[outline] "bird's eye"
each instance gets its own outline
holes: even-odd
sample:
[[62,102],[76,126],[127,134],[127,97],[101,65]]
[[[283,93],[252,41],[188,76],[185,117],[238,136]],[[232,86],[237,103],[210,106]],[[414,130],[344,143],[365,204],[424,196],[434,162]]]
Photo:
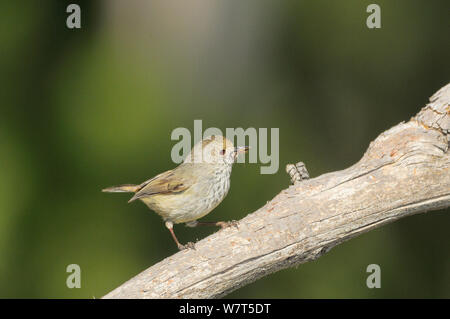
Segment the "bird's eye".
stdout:
[[224,150],[223,148],[220,152],[220,155],[224,155],[226,152],[225,148]]

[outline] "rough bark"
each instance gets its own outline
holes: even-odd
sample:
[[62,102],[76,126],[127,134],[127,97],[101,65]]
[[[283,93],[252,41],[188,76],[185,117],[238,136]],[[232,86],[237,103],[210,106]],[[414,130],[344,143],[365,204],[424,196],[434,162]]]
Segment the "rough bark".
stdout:
[[450,207],[450,156],[448,151],[450,142],[450,83],[433,95],[423,109],[408,122],[399,124],[383,133],[372,142],[360,161],[347,169],[296,182],[259,209],[239,221],[239,229],[233,227],[221,230],[196,243],[196,250],[187,250],[176,253],[144,271],[108,294],[103,298],[210,298],[221,297],[240,287],[276,271],[316,259],[340,243],[375,228],[413,214]]

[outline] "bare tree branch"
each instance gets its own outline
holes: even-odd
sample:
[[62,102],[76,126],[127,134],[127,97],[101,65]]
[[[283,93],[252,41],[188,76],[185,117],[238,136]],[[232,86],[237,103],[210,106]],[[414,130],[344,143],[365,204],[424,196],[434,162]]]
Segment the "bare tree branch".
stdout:
[[[280,193],[264,206],[240,220],[238,229],[233,227],[221,230],[198,242],[195,250],[181,251],[149,268],[109,293],[103,298],[213,298],[223,296],[240,287],[278,270],[316,259],[341,242],[403,217],[450,206],[450,156],[448,151],[450,142],[450,83],[430,98],[430,103],[408,122],[399,124],[383,133],[373,141],[360,161],[347,169],[322,175],[315,178],[298,181]],[[290,174],[293,179],[297,176],[308,177],[306,170]],[[291,165],[289,171],[295,171]]]

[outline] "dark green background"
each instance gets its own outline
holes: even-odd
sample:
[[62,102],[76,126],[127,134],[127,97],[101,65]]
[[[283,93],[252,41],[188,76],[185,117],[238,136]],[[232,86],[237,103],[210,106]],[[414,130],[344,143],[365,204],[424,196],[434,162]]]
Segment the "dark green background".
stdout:
[[[203,119],[203,127],[280,127],[280,171],[274,175],[259,175],[260,164],[239,164],[234,167],[230,195],[205,220],[239,219],[261,206],[289,184],[283,167],[288,163],[304,160],[312,176],[345,168],[359,160],[369,143],[380,133],[417,113],[431,95],[449,81],[449,1],[376,1],[381,7],[382,29],[370,30],[366,27],[366,8],[372,1],[79,1],[82,12],[82,29],[70,30],[65,27],[67,1],[2,1],[0,5],[0,162],[0,297],[53,298],[98,298],[149,266],[174,253],[176,249],[160,218],[140,203],[127,204],[127,194],[101,194],[102,187],[123,183],[138,183],[174,166],[170,158],[172,129],[179,127],[193,129],[193,119]],[[271,275],[232,293],[229,297],[354,298],[421,298],[450,297],[449,210],[408,217],[344,243],[316,261]],[[78,263],[82,270],[82,289],[66,288],[66,265]],[[382,289],[368,289],[365,284],[367,264],[381,265]],[[192,229],[177,225],[176,231],[183,242],[207,236],[214,229]]]

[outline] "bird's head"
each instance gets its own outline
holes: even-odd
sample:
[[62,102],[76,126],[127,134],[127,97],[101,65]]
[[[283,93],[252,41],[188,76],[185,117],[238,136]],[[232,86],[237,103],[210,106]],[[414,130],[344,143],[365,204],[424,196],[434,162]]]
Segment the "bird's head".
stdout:
[[234,147],[233,143],[225,137],[218,135],[213,135],[204,139],[196,144],[183,162],[188,163],[202,163],[223,164],[232,165],[236,161],[237,157],[240,153],[244,153],[248,151],[249,147],[248,146],[238,147]]

